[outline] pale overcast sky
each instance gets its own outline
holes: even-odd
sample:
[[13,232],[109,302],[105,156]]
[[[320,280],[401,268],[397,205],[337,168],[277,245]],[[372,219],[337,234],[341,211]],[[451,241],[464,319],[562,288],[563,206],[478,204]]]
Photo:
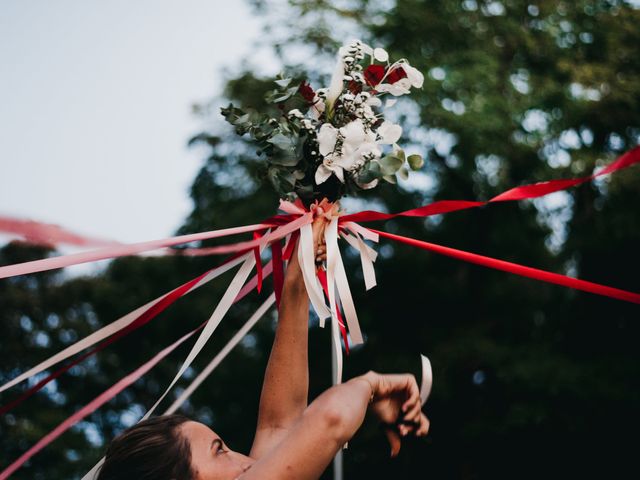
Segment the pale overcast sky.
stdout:
[[187,138],[199,131],[202,122],[191,114],[191,104],[205,101],[220,93],[222,68],[235,67],[251,53],[252,42],[259,38],[261,24],[243,0],[108,0],[2,0],[0,6],[0,214],[59,224],[79,233],[127,242],[143,241],[171,236],[191,209],[188,188],[203,160],[203,153],[186,149]]

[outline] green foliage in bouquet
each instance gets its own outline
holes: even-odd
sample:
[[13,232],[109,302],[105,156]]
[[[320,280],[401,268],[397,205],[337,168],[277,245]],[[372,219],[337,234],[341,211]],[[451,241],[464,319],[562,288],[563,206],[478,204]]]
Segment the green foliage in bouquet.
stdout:
[[[395,184],[398,178],[407,179],[410,169],[419,170],[424,164],[421,155],[408,155],[396,144],[402,133],[401,127],[386,120],[378,110],[382,105],[381,96],[390,95],[396,97],[409,93],[411,87],[422,87],[423,75],[403,59],[392,64],[388,63],[388,54],[381,48],[373,49],[358,40],[340,49],[336,66],[329,87],[314,91],[308,83],[281,75],[275,80],[276,88],[265,95],[265,102],[276,107],[272,110],[279,113],[276,118],[264,112],[246,111],[231,104],[220,112],[240,135],[248,135],[258,148],[258,154],[266,157],[266,175],[280,197],[292,200],[299,198],[306,204],[324,197],[334,201],[347,194],[356,194],[360,191],[373,188],[382,180]],[[386,108],[391,108],[397,99],[392,98],[386,101]]]

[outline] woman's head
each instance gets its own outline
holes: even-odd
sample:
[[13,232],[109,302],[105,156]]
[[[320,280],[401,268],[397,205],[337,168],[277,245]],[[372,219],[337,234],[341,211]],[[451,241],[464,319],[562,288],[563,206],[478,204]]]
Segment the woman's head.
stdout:
[[181,415],[168,415],[145,420],[130,428],[114,439],[108,448],[104,463],[99,472],[98,480],[140,480],[163,479],[188,480],[219,480],[234,479],[251,466],[252,460],[248,457],[228,449],[220,437],[203,424],[192,421]]

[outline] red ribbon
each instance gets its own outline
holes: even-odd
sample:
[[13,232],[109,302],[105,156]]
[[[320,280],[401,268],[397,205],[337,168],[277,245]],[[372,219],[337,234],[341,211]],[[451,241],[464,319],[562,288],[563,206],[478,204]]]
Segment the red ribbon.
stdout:
[[[347,333],[344,321],[341,313],[340,306],[339,302],[336,302],[336,310],[338,322],[342,336],[345,348],[347,355],[349,354],[349,346]],[[328,301],[329,299],[329,294],[328,283],[326,275],[326,271],[322,268],[317,268],[317,275],[319,279],[325,293]]]
[[279,239],[271,244],[273,268],[273,276],[275,299],[277,308],[279,312],[280,303],[284,281],[284,277],[282,253],[282,246]]
[[575,179],[561,179],[520,186],[504,192],[485,202],[452,200],[437,201],[424,206],[398,213],[390,214],[368,210],[340,217],[340,222],[352,221],[359,222],[364,222],[389,219],[401,216],[406,217],[424,217],[437,214],[443,214],[454,211],[483,206],[493,202],[521,200],[536,198],[574,186],[594,179],[599,176],[614,172],[628,167],[640,162],[640,147],[635,147],[617,159],[599,173]]
[[[17,406],[36,393],[53,380],[57,378],[74,366],[91,356],[97,353],[133,331],[145,325],[165,310],[176,301],[180,298],[203,278],[207,275],[208,271],[176,288],[146,311],[125,328],[117,332],[97,345],[47,376],[36,384],[28,389],[19,396],[7,404],[0,407],[0,415],[3,415]],[[234,303],[239,301],[251,291],[256,288],[258,282],[257,273],[241,291],[234,301]],[[247,252],[241,252],[227,259],[223,264],[232,260]],[[265,277],[271,273],[271,266],[264,269]]]
[[617,299],[629,302],[640,304],[640,294],[598,284],[550,272],[505,261],[427,242],[382,231],[369,229],[381,236],[404,243],[409,245],[480,265],[538,280]]
[[[263,273],[261,257],[260,252],[260,248],[258,247],[253,248],[254,253],[256,266],[257,278],[258,279],[257,288],[258,293],[260,293],[262,288],[263,278]],[[253,236],[254,240],[258,240],[262,237],[262,233],[259,231],[254,231]]]

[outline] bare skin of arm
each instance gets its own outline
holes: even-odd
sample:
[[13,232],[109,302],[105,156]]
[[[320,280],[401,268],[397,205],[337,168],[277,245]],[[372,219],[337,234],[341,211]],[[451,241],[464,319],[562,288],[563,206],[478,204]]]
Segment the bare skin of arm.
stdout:
[[[297,257],[294,253],[288,265],[283,289],[276,334],[266,371],[260,402],[257,429],[250,456],[256,462],[237,480],[270,479],[318,479],[337,452],[358,430],[368,410],[384,423],[393,424],[401,418],[408,423],[387,429],[385,431],[391,446],[391,456],[397,455],[401,442],[401,437],[410,434],[421,436],[428,434],[429,422],[421,410],[418,385],[412,375],[381,375],[371,372],[329,389],[308,406],[308,316],[309,302]],[[321,261],[327,255],[322,241],[326,221],[320,216],[313,223],[314,247]]]
[[[391,455],[396,455],[400,445],[400,438],[411,433],[421,437],[427,434],[429,425],[427,418],[422,414],[417,383],[412,375],[382,375],[372,372],[367,374],[353,379],[344,384],[332,387],[317,398],[304,412],[276,447],[253,464],[251,468],[240,476],[238,480],[277,479],[313,480],[319,478],[336,453],[355,433],[361,425],[368,409],[382,421],[386,423],[393,423],[402,418],[412,426],[404,425],[392,435],[396,437],[391,443],[392,448]],[[374,402],[370,403],[373,394]]]
[[[294,252],[288,264],[284,281],[277,328],[273,345],[266,370],[261,394],[256,433],[250,454],[250,458],[259,459],[278,444],[286,435],[288,431],[299,419],[307,407],[309,379],[308,368],[308,335],[309,301],[297,256]],[[324,259],[326,255],[322,239],[326,220],[319,215],[314,221],[313,226],[314,247],[320,259]]]

